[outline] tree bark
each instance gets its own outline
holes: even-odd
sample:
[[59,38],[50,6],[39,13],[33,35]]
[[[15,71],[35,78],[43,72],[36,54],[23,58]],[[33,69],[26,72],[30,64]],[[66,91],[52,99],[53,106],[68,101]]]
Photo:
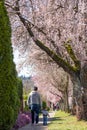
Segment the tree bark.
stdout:
[[69,112],[69,108],[68,95],[68,86],[65,91],[65,111],[68,112]]
[[80,74],[82,88],[82,94],[84,95],[82,95],[83,109],[83,117],[86,121],[87,119],[87,60],[85,59],[82,63],[81,72],[81,76]]
[[83,99],[82,101],[83,95],[82,90],[81,81],[78,76],[74,75],[72,82],[73,82],[73,109],[72,107],[73,111],[72,109],[74,115],[75,113],[77,118],[79,120],[84,119],[84,112],[83,103]]

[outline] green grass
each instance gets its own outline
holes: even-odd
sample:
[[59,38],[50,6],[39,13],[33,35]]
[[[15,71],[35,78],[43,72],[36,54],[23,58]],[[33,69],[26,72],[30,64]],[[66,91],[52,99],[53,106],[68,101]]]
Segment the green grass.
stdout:
[[61,111],[57,111],[55,114],[55,115],[52,122],[48,125],[48,130],[87,130],[87,122],[85,121],[77,121],[76,117],[71,115],[68,113],[63,112]]

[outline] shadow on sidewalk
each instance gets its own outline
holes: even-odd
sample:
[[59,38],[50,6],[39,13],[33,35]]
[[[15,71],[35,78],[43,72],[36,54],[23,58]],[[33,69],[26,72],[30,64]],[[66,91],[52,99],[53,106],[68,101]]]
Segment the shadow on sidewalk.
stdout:
[[50,115],[50,117],[48,117],[48,125],[44,126],[43,123],[43,119],[42,115],[39,119],[39,123],[37,124],[31,125],[31,123],[30,123],[23,127],[17,130],[47,130],[47,126],[51,123],[51,121],[55,120],[54,121],[58,120],[62,120],[58,117],[59,118],[54,117],[54,114],[56,114],[51,112]]

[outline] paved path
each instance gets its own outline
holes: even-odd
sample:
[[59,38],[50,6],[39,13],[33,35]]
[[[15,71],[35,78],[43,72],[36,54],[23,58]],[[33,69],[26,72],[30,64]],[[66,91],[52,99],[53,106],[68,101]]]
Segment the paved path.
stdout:
[[[29,124],[23,127],[18,129],[19,130],[47,130],[47,126],[43,126],[42,119],[42,118],[41,116],[39,123],[39,124],[31,126],[33,125]],[[48,119],[48,125],[52,120],[52,119],[54,116],[55,112],[50,112],[49,115],[50,113],[50,117]]]

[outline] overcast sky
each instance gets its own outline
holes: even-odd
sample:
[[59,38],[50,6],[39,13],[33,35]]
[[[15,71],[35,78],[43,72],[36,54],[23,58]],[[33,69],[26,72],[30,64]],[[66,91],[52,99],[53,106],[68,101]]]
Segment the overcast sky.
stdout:
[[[19,69],[20,69],[20,73],[17,74],[20,76],[22,75],[23,76],[29,77],[27,76],[32,76],[36,73],[32,71],[32,67],[29,65],[27,66],[23,66],[20,68]],[[18,50],[15,50],[14,53],[14,61],[16,65],[17,70],[19,73],[18,68],[18,65],[22,62],[20,61],[24,60],[24,58],[20,56],[20,54]]]

